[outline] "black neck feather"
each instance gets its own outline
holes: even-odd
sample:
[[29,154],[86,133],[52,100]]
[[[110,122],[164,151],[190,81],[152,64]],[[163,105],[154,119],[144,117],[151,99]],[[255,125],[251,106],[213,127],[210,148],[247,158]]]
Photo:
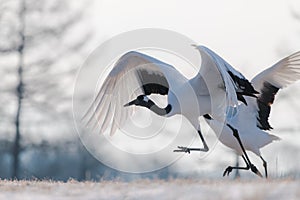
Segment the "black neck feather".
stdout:
[[169,103],[165,108],[161,108],[156,105],[153,103],[154,104],[150,107],[149,108],[149,109],[158,115],[163,116],[169,114],[167,113],[171,113],[170,112],[172,108],[172,107]]
[[163,116],[169,114],[172,109],[172,107],[169,103],[165,108],[161,108],[156,105],[153,101],[149,100],[146,102],[147,101],[143,101],[138,105],[146,107],[158,115]]

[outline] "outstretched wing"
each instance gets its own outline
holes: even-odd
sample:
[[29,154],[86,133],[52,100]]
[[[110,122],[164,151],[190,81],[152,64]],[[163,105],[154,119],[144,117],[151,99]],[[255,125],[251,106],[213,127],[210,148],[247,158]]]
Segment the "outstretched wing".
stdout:
[[[111,71],[108,75],[90,107],[84,117],[87,121],[87,126],[100,127],[100,133],[105,132],[110,125],[111,127],[110,134],[113,135],[118,127],[122,127],[128,118],[134,112],[134,106],[124,108],[123,105],[134,99],[139,95],[144,94],[148,95],[154,93],[164,95],[168,94],[170,86],[169,82],[176,80],[176,76],[182,76],[172,66],[144,54],[136,52],[128,52],[121,57],[116,63]],[[167,74],[170,70],[170,75]]]
[[[215,103],[222,111],[218,114],[222,114],[225,116],[227,106],[234,106],[238,105],[238,100],[242,101],[247,104],[246,100],[244,99],[243,95],[251,96],[255,96],[256,92],[251,84],[241,73],[236,70],[229,64],[223,59],[207,47],[201,46],[196,46],[200,53],[202,62],[200,70],[198,74],[194,79],[201,80],[201,84],[206,84],[210,96],[213,101],[223,97],[226,101],[226,105],[222,104],[220,107],[220,103]],[[200,93],[204,94],[206,92],[202,90]]]
[[254,77],[251,82],[256,90],[259,90],[260,94],[257,99],[257,125],[260,129],[264,130],[268,130],[272,129],[268,121],[269,116],[272,104],[273,104],[275,97],[279,89],[283,88],[291,84],[300,79],[300,51],[299,51],[281,60],[271,67],[263,71]]

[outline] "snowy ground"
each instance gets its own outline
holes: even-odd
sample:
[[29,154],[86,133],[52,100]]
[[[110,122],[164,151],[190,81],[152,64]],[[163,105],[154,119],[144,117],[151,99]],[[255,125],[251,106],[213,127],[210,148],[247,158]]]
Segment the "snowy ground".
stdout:
[[7,199],[11,200],[20,199],[24,200],[31,199],[38,199],[42,200],[51,199],[71,199],[69,200],[83,199],[87,200],[94,199],[141,199],[145,200],[160,199],[195,199],[199,200],[204,199],[228,199],[232,200],[253,199],[257,200],[264,199],[300,199],[300,181],[287,179],[281,180],[267,180],[259,179],[248,181],[250,180],[201,180],[179,179],[166,181],[158,180],[142,180],[130,182],[113,181],[95,182],[82,182],[70,181],[66,183],[60,182],[55,182],[43,181],[39,182],[31,181],[0,181],[0,199]]

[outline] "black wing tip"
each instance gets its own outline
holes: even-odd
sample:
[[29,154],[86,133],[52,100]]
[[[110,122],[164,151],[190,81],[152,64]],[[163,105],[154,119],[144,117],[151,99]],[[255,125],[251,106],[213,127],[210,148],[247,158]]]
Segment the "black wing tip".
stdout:
[[[264,125],[261,124],[259,124],[256,126],[262,130],[264,130],[269,131],[273,129],[273,126],[272,128],[268,122],[267,124],[262,124]],[[263,122],[259,119],[256,119],[260,122]]]
[[242,93],[237,92],[237,99],[242,102],[247,106],[248,105],[246,99],[244,98]]
[[273,129],[269,123],[268,120],[270,113],[271,109],[271,105],[273,104],[275,97],[280,88],[277,87],[266,81],[263,83],[263,87],[261,89],[261,94],[258,99],[257,97],[258,115],[257,119],[258,123],[258,127],[263,130],[269,130]]
[[254,94],[260,94],[260,92],[256,91],[253,87],[254,91]]

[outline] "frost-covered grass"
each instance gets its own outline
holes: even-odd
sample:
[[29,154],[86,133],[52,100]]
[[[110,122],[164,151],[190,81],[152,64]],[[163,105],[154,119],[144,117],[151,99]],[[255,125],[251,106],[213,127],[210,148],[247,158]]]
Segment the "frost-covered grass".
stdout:
[[259,179],[249,181],[249,180],[205,180],[175,179],[166,181],[160,180],[141,180],[130,182],[114,181],[92,182],[84,182],[70,181],[66,182],[36,181],[0,181],[0,199],[6,199],[11,200],[20,199],[24,200],[29,199],[38,199],[42,200],[51,199],[71,199],[69,200],[83,199],[87,200],[94,199],[141,199],[145,200],[160,199],[198,199],[228,199],[232,200],[253,199],[257,200],[264,199],[300,199],[300,181],[288,179],[280,180],[267,180]]

